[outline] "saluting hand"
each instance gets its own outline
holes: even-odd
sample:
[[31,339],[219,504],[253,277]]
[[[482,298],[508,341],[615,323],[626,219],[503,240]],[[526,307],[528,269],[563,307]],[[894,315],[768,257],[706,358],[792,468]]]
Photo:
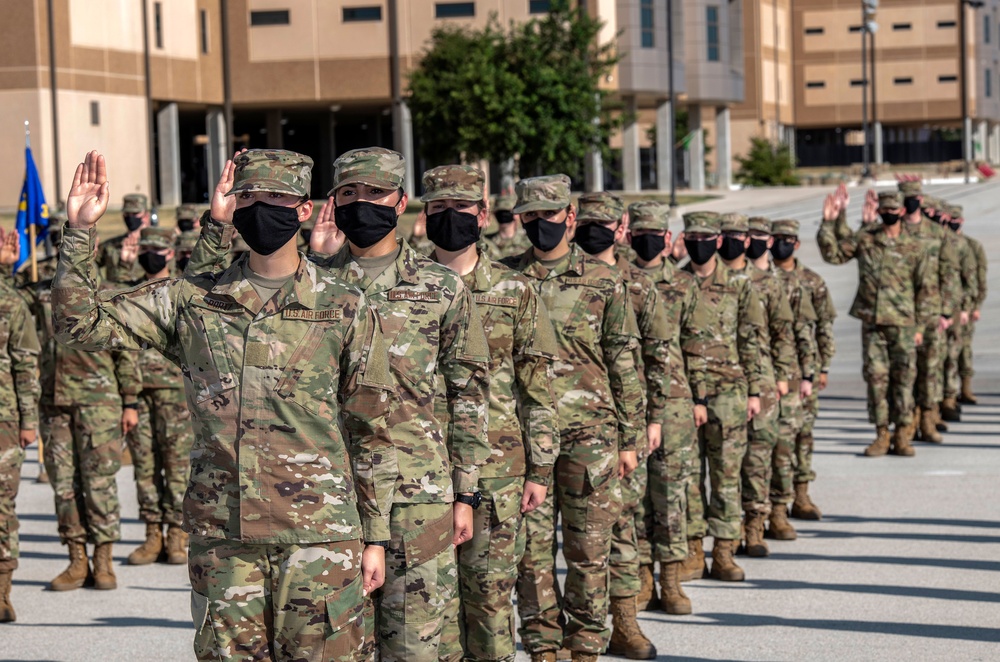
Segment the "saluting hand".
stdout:
[[139,251],[139,240],[141,231],[137,230],[129,233],[123,240],[121,245],[120,260],[121,264],[133,264],[137,259]]
[[338,228],[335,219],[335,200],[331,196],[321,208],[310,237],[310,247],[313,252],[332,255],[340,251],[346,241],[346,237]]
[[5,266],[9,266],[15,264],[19,258],[20,254],[20,244],[18,232],[13,230],[5,234],[1,227],[0,229],[0,265]]
[[83,163],[78,165],[74,176],[73,185],[67,198],[68,227],[86,229],[93,228],[106,211],[110,197],[110,192],[105,160],[104,156],[94,150],[87,154]]
[[825,198],[823,206],[823,222],[831,222],[836,220],[839,215],[839,204],[834,194],[830,194]]
[[236,205],[236,198],[232,195],[226,195],[233,188],[235,173],[235,159],[247,149],[245,148],[234,154],[233,158],[227,161],[214,191],[211,203],[211,217],[222,224],[232,224]]

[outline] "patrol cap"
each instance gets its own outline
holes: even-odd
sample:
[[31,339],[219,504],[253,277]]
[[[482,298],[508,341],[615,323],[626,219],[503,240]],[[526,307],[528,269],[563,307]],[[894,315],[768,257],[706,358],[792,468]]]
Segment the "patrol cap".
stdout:
[[510,194],[505,195],[497,195],[493,207],[493,211],[512,211],[517,201],[517,196]]
[[313,160],[309,157],[295,152],[284,150],[254,149],[238,154],[234,161],[235,169],[234,187],[225,195],[231,195],[245,191],[258,191],[282,193],[305,198],[310,195]]
[[959,205],[953,205],[948,208],[948,214],[953,220],[955,219],[964,218],[963,207]]
[[705,211],[700,211],[696,212],[690,212],[683,215],[684,229],[685,233],[690,233],[697,232],[711,234],[718,234],[721,230],[721,219],[719,214],[715,212]]
[[141,229],[139,244],[139,248],[149,248],[157,250],[171,249],[174,248],[176,241],[176,235],[173,229],[167,228],[160,226],[152,226]]
[[570,197],[571,179],[564,174],[551,175],[529,178],[520,180],[516,185],[517,206],[512,210],[516,215],[531,211],[560,210],[570,205]]
[[199,231],[191,230],[193,231],[183,232],[177,237],[175,245],[175,250],[179,252],[192,252],[194,249],[199,239],[200,235]]
[[625,205],[621,198],[611,193],[605,192],[583,194],[578,200],[577,222],[617,222],[622,220],[625,212]]
[[147,198],[144,194],[132,193],[124,196],[122,212],[126,214],[143,214],[147,209]]
[[748,218],[744,215],[736,213],[727,213],[720,216],[721,224],[721,230],[724,232],[740,232],[745,233],[749,231],[749,227]]
[[392,150],[380,147],[370,147],[348,151],[336,159],[333,165],[335,169],[333,187],[327,194],[332,195],[340,188],[349,184],[363,184],[393,190],[401,189],[404,183],[406,166],[404,155]]
[[895,209],[902,208],[903,204],[902,201],[903,197],[901,193],[896,191],[883,191],[878,194],[879,208],[886,209]]
[[669,230],[669,224],[670,208],[668,204],[655,201],[639,201],[628,206],[629,223],[631,230]]
[[176,216],[177,220],[195,220],[199,218],[201,214],[196,205],[190,204],[182,204],[176,208]]
[[748,218],[748,226],[750,231],[761,233],[770,233],[771,221],[764,217],[756,216]]
[[790,236],[799,237],[800,223],[796,220],[786,219],[772,221],[770,231],[771,235]]
[[922,204],[923,208],[938,211],[942,211],[942,201],[935,197],[927,195],[923,197]]
[[922,195],[922,183],[919,181],[903,181],[898,184],[898,191],[905,197],[913,197]]
[[422,179],[423,186],[425,191],[420,200],[425,203],[438,200],[455,200],[477,202],[484,200],[485,176],[483,172],[474,166],[466,165],[445,165],[436,167],[424,173]]

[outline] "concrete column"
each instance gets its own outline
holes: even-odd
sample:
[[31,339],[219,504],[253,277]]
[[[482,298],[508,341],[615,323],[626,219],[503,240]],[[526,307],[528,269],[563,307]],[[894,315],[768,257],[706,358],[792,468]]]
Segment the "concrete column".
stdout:
[[157,124],[159,163],[159,205],[164,206],[175,206],[181,204],[181,185],[179,121],[178,107],[176,103],[169,103],[157,111]]
[[639,128],[636,118],[638,111],[638,106],[635,97],[627,97],[625,101],[625,112],[632,116],[625,125],[622,132],[622,156],[623,190],[627,192],[638,192],[641,188],[640,179],[641,175],[639,137]]
[[990,140],[990,146],[991,150],[988,158],[991,164],[995,164],[1000,163],[1000,124],[996,123],[992,123],[989,128]]
[[794,126],[787,126],[783,136],[783,141],[788,145],[793,163],[796,161],[796,134]]
[[500,164],[501,169],[500,182],[501,191],[497,192],[505,194],[514,192],[515,188],[515,162],[514,158],[509,158]]
[[227,128],[225,122],[225,114],[223,108],[210,108],[206,114],[206,135],[209,143],[205,146],[205,151],[209,191],[213,191],[221,174],[226,162],[232,155],[226,153],[227,147]]
[[657,188],[661,191],[670,191],[673,176],[673,155],[676,138],[674,134],[674,127],[670,117],[672,101],[668,100],[658,103],[656,117],[656,152],[657,174]]
[[973,158],[975,160],[984,160],[986,157],[987,126],[987,120],[980,120],[975,123],[975,132]]
[[689,130],[692,135],[687,149],[689,166],[689,186],[692,191],[703,191],[705,187],[704,138],[704,133],[701,123],[702,118],[700,106],[691,106],[688,108]]
[[267,146],[271,149],[283,149],[283,139],[282,114],[280,109],[273,109],[268,111],[266,116]]
[[394,149],[405,157],[405,175],[404,190],[408,196],[412,197],[415,189],[414,172],[414,160],[415,156],[413,148],[412,121],[408,105],[404,100],[393,105]]
[[718,107],[716,113],[716,143],[715,147],[716,159],[717,187],[722,190],[727,191],[732,183],[732,146],[730,116],[730,109],[726,107]]
[[874,122],[873,127],[874,157],[873,163],[878,164],[882,164],[884,161],[883,148],[883,128],[881,122]]
[[599,149],[591,149],[586,156],[584,164],[584,170],[585,188],[587,192],[600,192],[604,190],[604,181],[603,158]]
[[965,117],[963,123],[964,130],[963,147],[963,161],[967,162],[974,159],[973,150],[973,144],[974,138],[972,134],[973,127],[971,118]]

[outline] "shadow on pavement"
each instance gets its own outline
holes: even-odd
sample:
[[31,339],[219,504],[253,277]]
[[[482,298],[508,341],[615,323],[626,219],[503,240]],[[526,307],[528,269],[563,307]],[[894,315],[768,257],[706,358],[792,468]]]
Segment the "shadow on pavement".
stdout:
[[912,524],[932,526],[983,528],[1000,528],[1000,521],[980,520],[945,519],[919,518],[887,518],[865,517],[842,515],[831,515],[824,513],[824,521],[829,521],[833,523],[864,523],[881,522],[893,524]]
[[967,570],[981,570],[993,572],[1000,572],[1000,561],[989,561],[955,558],[926,558],[904,557],[866,556],[848,556],[829,557],[816,554],[791,554],[772,551],[771,557],[779,560],[800,561],[817,561],[859,563],[867,564],[909,565]]
[[189,620],[180,621],[174,620],[136,617],[102,617],[86,623],[19,623],[17,627],[43,627],[66,628],[82,628],[105,627],[115,628],[122,627],[160,628],[172,628],[194,630],[193,623]]
[[903,532],[898,533],[888,532],[862,532],[840,531],[819,528],[809,531],[814,538],[837,538],[841,539],[854,538],[869,538],[895,540],[916,540],[942,542],[951,542],[981,544],[995,544],[1000,543],[1000,536],[961,535],[951,534],[930,534]]
[[790,589],[831,591],[879,595],[977,602],[1000,603],[1000,593],[986,592],[913,586],[871,585],[820,583],[815,583],[790,580],[765,580],[749,580],[745,582],[750,587],[768,590],[779,590]]

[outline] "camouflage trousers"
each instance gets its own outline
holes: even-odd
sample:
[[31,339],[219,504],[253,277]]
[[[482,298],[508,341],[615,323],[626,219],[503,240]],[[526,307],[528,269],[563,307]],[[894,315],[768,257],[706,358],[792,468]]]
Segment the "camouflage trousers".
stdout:
[[183,525],[182,507],[190,470],[190,453],[193,441],[193,434],[184,389],[159,388],[142,390],[138,402],[138,427],[126,438],[134,468],[140,517],[144,522]]
[[190,539],[189,570],[192,619],[195,627],[194,650],[197,660],[294,660],[354,662],[364,660],[365,630],[363,584],[360,564],[362,545],[358,540],[313,544],[260,545],[192,535]]
[[[697,484],[697,490],[687,492],[689,510],[701,506],[705,516],[693,522],[689,519],[688,539],[703,538],[706,534],[718,539],[736,540],[740,538],[742,518],[741,485],[741,470],[748,443],[746,414],[747,410],[747,393],[743,387],[727,387],[708,397],[708,422],[700,427],[698,432],[701,460],[698,466],[699,473],[692,482]],[[705,477],[710,479],[711,497],[706,499]],[[691,506],[695,499],[699,504]]]
[[971,377],[974,375],[973,360],[973,351],[972,346],[976,323],[970,320],[969,324],[964,325],[962,339],[962,347],[959,358],[959,373],[960,377]]
[[741,469],[742,507],[744,512],[767,516],[770,512],[770,488],[773,456],[779,441],[779,396],[773,385],[768,385],[768,389],[761,393],[761,411],[748,424],[748,442]]
[[911,422],[914,405],[913,389],[916,376],[916,351],[914,337],[916,331],[914,327],[876,325],[864,323],[862,327],[863,374],[867,387],[869,422],[877,426],[907,425]]
[[382,662],[418,662],[444,660],[459,661],[462,656],[459,616],[460,612],[459,575],[453,541],[453,507],[451,503],[402,503],[392,505],[390,524],[390,544],[386,556],[386,582],[376,594],[378,645]]
[[647,491],[648,501],[646,526],[654,549],[650,559],[641,558],[641,563],[651,563],[654,557],[662,563],[684,560],[688,552],[688,487],[694,480],[700,461],[699,457],[697,429],[694,424],[692,403],[689,399],[668,401],[666,408],[667,421],[663,426],[663,442],[660,448],[652,454],[648,461],[649,477]]
[[[526,652],[534,653],[566,649],[600,655],[607,646],[611,633],[606,624],[608,610],[609,572],[608,561],[611,549],[612,527],[618,518],[621,501],[621,486],[617,475],[618,431],[614,426],[601,425],[582,429],[561,430],[560,455],[556,462],[552,489],[539,507],[525,516],[526,548],[519,570],[517,585],[518,609],[521,620],[519,635]],[[556,578],[556,526],[558,516],[562,521],[563,552],[567,567],[564,595],[560,590]]]
[[947,344],[946,333],[942,333],[937,330],[935,317],[935,323],[927,326],[924,331],[922,344],[916,350],[916,373],[915,392],[916,404],[923,408],[929,408],[940,402],[943,397],[943,375],[947,350]]
[[814,393],[804,401],[797,398],[800,405],[801,415],[801,423],[800,430],[795,438],[794,473],[794,483],[809,482],[816,480],[816,474],[812,467],[814,440],[813,435],[813,426],[818,415],[819,401],[818,392]]
[[44,446],[44,463],[54,491],[59,537],[64,544],[69,541],[98,544],[120,540],[120,508],[116,479],[121,462],[122,444],[121,421],[122,409],[116,405],[63,407],[42,404],[41,408],[40,425]]
[[9,572],[18,568],[19,546],[19,538],[18,534],[19,524],[15,511],[15,507],[20,481],[20,472],[25,454],[19,443],[19,424],[14,421],[0,421],[0,572]]
[[612,542],[609,558],[610,598],[637,596],[640,589],[639,568],[641,562],[639,544],[639,531],[644,528],[644,516],[642,502],[647,491],[648,477],[648,445],[644,442],[638,456],[637,469],[620,481],[622,498],[619,517],[612,530]]
[[515,623],[512,596],[518,573],[518,565],[524,552],[525,539],[520,508],[525,478],[521,477],[480,479],[479,487],[484,499],[474,515],[474,537],[458,548],[458,560],[462,611],[461,618],[464,659],[471,662],[502,660],[513,660],[515,655]]
[[[771,503],[791,504],[794,500],[794,483],[799,482],[797,475],[799,462],[800,463],[798,442],[801,437],[805,415],[802,401],[798,392],[799,382],[789,383],[789,393],[782,397],[779,402],[777,443],[772,457],[771,465],[772,469],[769,484],[769,499]],[[811,465],[811,442],[809,448],[809,462]]]
[[954,323],[945,333],[945,359],[943,363],[943,373],[944,383],[942,391],[942,398],[958,398],[961,390],[961,380],[960,361],[966,333],[965,325],[957,325],[957,318]]

